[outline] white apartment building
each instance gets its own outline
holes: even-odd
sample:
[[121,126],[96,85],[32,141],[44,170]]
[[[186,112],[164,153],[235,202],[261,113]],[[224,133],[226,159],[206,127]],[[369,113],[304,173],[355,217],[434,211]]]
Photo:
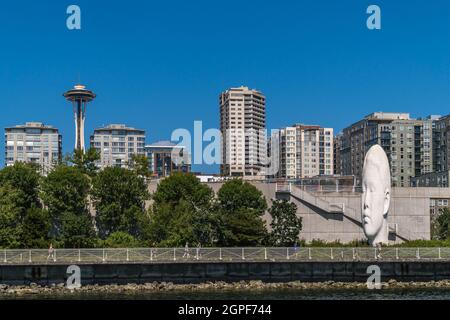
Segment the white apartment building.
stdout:
[[267,159],[266,118],[265,96],[261,92],[242,86],[238,88],[232,88],[221,93],[219,98],[220,110],[220,127],[222,135],[222,155],[221,174],[227,176],[240,176],[254,179],[263,178]]
[[28,122],[24,125],[18,125],[14,127],[9,127],[5,128],[5,166],[12,166],[16,161],[30,163],[34,163],[40,166],[43,173],[47,173],[55,164],[61,160],[62,154],[62,136],[59,134],[58,129],[51,126],[47,126],[39,122]]
[[102,128],[95,129],[93,134],[90,138],[91,147],[96,149],[100,155],[100,160],[98,163],[98,167],[102,169],[111,166],[116,166],[124,168],[128,168],[133,155],[145,155],[145,131],[137,129],[131,127],[127,127],[123,124],[111,124]]
[[319,126],[297,124],[290,127],[280,129],[278,134],[279,138],[279,171],[277,177],[291,179],[296,179],[314,177],[320,175],[334,175],[333,162],[333,128],[323,128]]

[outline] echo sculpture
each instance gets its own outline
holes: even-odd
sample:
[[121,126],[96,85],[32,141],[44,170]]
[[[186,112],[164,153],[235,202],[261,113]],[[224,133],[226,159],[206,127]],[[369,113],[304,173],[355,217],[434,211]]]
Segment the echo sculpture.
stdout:
[[371,245],[375,246],[388,243],[388,229],[387,218],[390,205],[391,187],[391,179],[389,163],[386,153],[380,145],[375,145],[370,148],[365,157],[362,178],[362,188],[363,192],[362,199],[362,224],[364,232]]

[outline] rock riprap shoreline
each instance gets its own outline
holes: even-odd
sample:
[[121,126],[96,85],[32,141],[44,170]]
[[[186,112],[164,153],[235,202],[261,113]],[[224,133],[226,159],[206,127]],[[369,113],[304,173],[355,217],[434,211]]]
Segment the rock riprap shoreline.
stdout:
[[[254,292],[260,290],[346,290],[367,289],[366,283],[362,282],[337,282],[333,281],[317,282],[300,282],[300,281],[281,283],[265,283],[261,281],[243,281],[232,283],[220,282],[209,282],[197,284],[176,284],[169,282],[156,282],[141,284],[129,284],[85,285],[80,288],[74,289],[68,289],[63,283],[47,286],[43,286],[33,283],[29,285],[13,286],[0,284],[0,297],[34,295],[39,294],[50,295],[55,294],[60,295],[78,293],[88,293],[114,294],[146,292],[150,293],[177,292],[188,292],[227,291]],[[450,280],[422,282],[399,282],[395,280],[381,283],[381,289],[450,289]]]

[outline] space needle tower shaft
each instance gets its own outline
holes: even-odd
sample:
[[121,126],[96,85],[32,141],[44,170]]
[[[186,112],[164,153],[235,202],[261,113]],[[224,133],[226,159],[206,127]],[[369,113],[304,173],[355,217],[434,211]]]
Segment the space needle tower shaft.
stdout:
[[91,91],[86,89],[86,87],[82,85],[75,85],[74,88],[64,93],[64,96],[67,100],[72,102],[74,116],[75,126],[75,150],[85,150],[84,131],[84,127],[86,112],[87,103],[93,100],[97,96]]

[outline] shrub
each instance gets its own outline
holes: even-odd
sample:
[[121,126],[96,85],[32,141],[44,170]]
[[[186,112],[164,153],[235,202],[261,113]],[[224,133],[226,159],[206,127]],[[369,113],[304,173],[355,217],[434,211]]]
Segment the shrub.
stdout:
[[140,242],[136,240],[133,236],[129,234],[124,232],[118,231],[119,232],[115,232],[108,236],[108,238],[103,241],[103,243],[104,247],[113,248],[119,248],[138,247]]

